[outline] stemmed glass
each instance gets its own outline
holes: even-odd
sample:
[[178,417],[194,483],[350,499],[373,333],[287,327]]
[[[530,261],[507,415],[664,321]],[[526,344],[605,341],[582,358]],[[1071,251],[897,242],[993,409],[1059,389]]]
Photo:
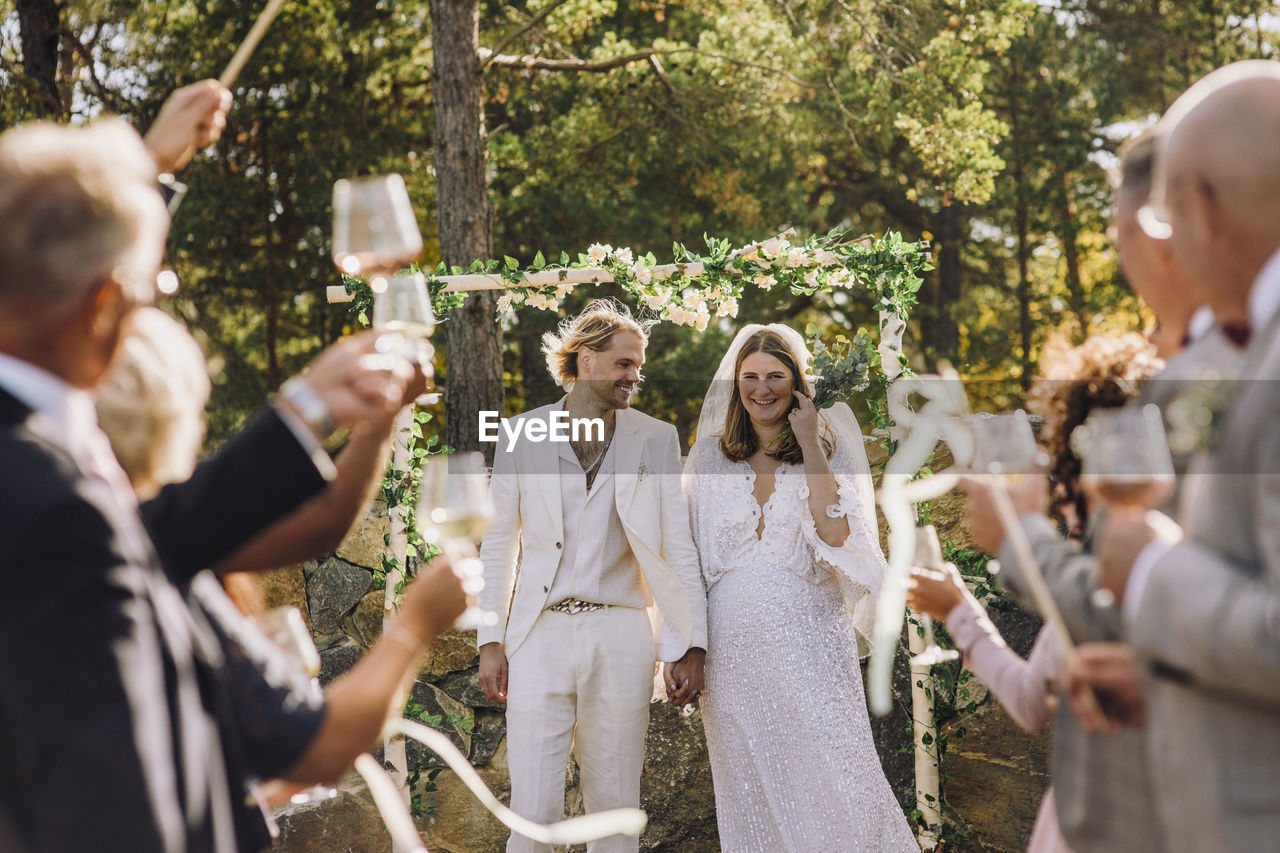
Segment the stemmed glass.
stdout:
[[[254,615],[253,620],[265,637],[284,653],[285,657],[311,680],[314,689],[320,690],[319,677],[321,669],[321,659],[309,629],[299,609],[295,607],[278,607]],[[323,785],[316,785],[296,791],[290,797],[290,802],[300,804],[331,799],[338,795],[338,789]],[[273,787],[280,783],[272,782]]]
[[387,289],[387,277],[410,265],[422,252],[423,244],[404,180],[399,174],[339,180],[333,186],[333,259],[339,270],[349,275],[367,277],[375,294]]
[[1082,459],[1081,485],[1088,494],[1113,507],[1144,509],[1159,505],[1170,497],[1176,484],[1173,466],[1159,409],[1151,404],[1141,407],[1126,407],[1096,411],[1072,434],[1072,447]]
[[[463,579],[463,590],[472,597],[483,589],[482,565],[474,553],[494,512],[483,455],[479,451],[430,456],[424,463],[416,515],[420,533],[425,541],[438,545],[450,560],[456,573]],[[472,604],[459,618],[454,626],[465,631],[496,624],[498,615]]]
[[434,352],[429,342],[435,327],[435,320],[424,277],[419,272],[405,275],[392,275],[387,282],[384,291],[375,295],[372,316],[372,327],[385,333],[380,347],[399,354],[412,361],[429,366]]
[[[932,524],[916,528],[915,567],[927,570],[940,570],[944,568],[944,559],[936,529]],[[945,649],[936,642],[932,617],[925,613],[917,613],[921,619],[925,634],[926,648],[909,660],[912,666],[930,666],[959,658],[960,654],[958,650]]]
[[1006,478],[1012,478],[1029,473],[1035,468],[1039,452],[1029,419],[1024,411],[1020,410],[1007,414],[975,414],[968,419],[974,439],[973,457],[970,463],[971,470],[976,474],[1000,475]]

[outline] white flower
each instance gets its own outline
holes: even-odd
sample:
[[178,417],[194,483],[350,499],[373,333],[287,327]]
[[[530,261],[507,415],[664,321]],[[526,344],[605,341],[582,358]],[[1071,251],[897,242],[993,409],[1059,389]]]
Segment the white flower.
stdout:
[[635,278],[637,282],[643,285],[648,285],[652,280],[652,273],[649,267],[642,261],[637,261],[630,266],[628,272]]
[[760,258],[759,252],[757,248],[753,248],[743,254],[743,260],[751,262],[759,262]]
[[693,325],[695,329],[700,332],[705,331],[710,319],[710,315],[704,307],[697,312]]
[[737,300],[732,298],[727,298],[719,304],[716,314],[717,317],[731,316],[736,318],[739,307]]
[[787,268],[795,268],[803,265],[807,258],[807,255],[804,249],[800,247],[794,247],[787,253],[786,262]]
[[558,310],[559,306],[558,300],[551,296],[540,292],[536,292],[528,296],[528,304],[536,308],[547,310]]
[[611,251],[612,247],[606,244],[595,243],[588,247],[587,254],[590,260],[595,263],[602,263]]
[[824,249],[819,249],[815,254],[815,259],[819,266],[824,267],[834,266],[839,262],[839,258],[833,253]]
[[700,292],[694,289],[687,289],[682,296],[682,300],[685,307],[694,311],[704,310],[706,305],[706,300],[704,295]]
[[771,275],[757,275],[754,280],[755,284],[762,289],[769,290],[776,284],[776,279]]
[[647,294],[644,298],[644,302],[647,307],[654,310],[661,310],[670,301],[670,291],[664,288],[659,288]]
[[818,270],[816,269],[811,269],[804,275],[804,280],[808,286],[815,287],[819,286],[818,275]]
[[512,310],[514,299],[513,295],[509,293],[500,296],[497,303],[497,312],[504,313]]
[[557,287],[555,293],[557,298],[562,298],[570,293],[573,289],[574,285],[570,282],[562,282]]
[[677,305],[671,305],[667,310],[666,314],[669,320],[677,325],[686,325],[690,324],[695,316],[694,312],[689,311]]
[[772,259],[776,258],[790,246],[789,241],[784,237],[774,237],[767,240],[759,247],[762,254],[767,258]]
[[619,248],[614,251],[614,256],[617,261],[625,265],[631,265],[633,262],[633,251],[629,248]]

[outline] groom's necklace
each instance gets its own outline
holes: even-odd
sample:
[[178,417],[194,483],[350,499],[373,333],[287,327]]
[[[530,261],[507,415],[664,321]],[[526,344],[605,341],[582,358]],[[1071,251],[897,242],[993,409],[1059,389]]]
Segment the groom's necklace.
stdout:
[[[606,438],[603,446],[590,464],[584,468],[584,474],[586,478],[586,487],[589,492],[592,487],[599,466],[609,449],[613,437],[616,432],[616,427]],[[579,460],[581,465],[581,454],[579,454]]]

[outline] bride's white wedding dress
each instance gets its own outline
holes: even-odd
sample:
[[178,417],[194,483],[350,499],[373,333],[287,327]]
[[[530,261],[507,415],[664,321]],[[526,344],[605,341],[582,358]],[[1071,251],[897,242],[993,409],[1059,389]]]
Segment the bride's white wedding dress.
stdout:
[[830,462],[840,487],[839,511],[847,514],[853,535],[837,549],[819,539],[809,505],[803,466],[783,466],[777,471],[775,491],[763,508],[763,534],[756,537],[762,511],[753,494],[755,475],[748,462],[733,463],[721,451],[717,435],[697,441],[684,468],[684,482],[708,594],[709,634],[702,710],[712,769],[721,845],[726,853],[765,851],[919,851],[918,845],[884,775],[871,735],[851,610],[853,602],[878,588],[886,566],[871,524],[867,523],[851,456],[839,446]]

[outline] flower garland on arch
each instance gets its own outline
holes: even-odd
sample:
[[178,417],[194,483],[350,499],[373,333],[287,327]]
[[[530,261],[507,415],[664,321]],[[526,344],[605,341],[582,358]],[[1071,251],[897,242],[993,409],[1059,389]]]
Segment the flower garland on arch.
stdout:
[[658,319],[703,331],[714,317],[737,317],[739,300],[748,284],[767,291],[779,286],[802,295],[864,287],[873,293],[876,309],[905,321],[922,281],[919,273],[931,269],[924,244],[904,241],[898,232],[850,240],[842,229],[835,230],[794,242],[791,231],[735,249],[727,239],[705,236],[707,254],[694,253],[678,243],[673,246],[674,264],[659,265],[652,251],[641,256],[631,248],[595,243],[574,259],[562,252],[558,264],[548,264],[540,251],[527,271],[508,255],[503,262],[491,261],[477,272],[498,272],[508,283],[507,291],[499,300],[499,313],[509,316],[524,307],[555,311],[575,284],[567,281],[541,286],[529,286],[528,273],[602,268],[638,303],[656,314]]

